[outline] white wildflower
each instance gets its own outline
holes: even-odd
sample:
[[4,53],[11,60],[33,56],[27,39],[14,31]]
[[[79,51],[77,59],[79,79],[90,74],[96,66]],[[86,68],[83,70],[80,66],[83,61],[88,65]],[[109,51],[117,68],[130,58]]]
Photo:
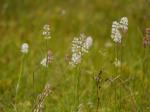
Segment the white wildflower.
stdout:
[[80,34],[80,37],[75,37],[72,42],[72,55],[70,64],[73,66],[77,65],[77,64],[81,63],[81,59],[84,54],[88,52],[89,49],[92,45],[93,41],[92,37],[87,37],[83,34]]
[[112,28],[118,29],[120,26],[120,24],[116,21],[114,21],[112,25]]
[[114,63],[115,67],[121,67],[121,61],[120,60],[116,58]]
[[121,43],[121,39],[122,37],[119,30],[120,24],[116,21],[114,21],[112,25],[112,31],[111,38],[112,38],[114,42],[119,43]]
[[112,25],[112,27],[111,38],[112,38],[114,42],[119,43],[121,43],[122,39],[122,33],[121,35],[122,31],[121,33],[122,30],[124,34],[125,33],[128,31],[128,18],[126,17],[122,17],[120,21],[121,22],[114,21]]
[[87,52],[87,47],[86,49],[85,42],[86,36],[84,34],[80,34],[80,37],[75,37],[72,42],[72,53],[76,53],[82,55]]
[[28,52],[29,47],[28,43],[23,43],[21,47],[21,51],[22,53],[27,54]]
[[128,28],[128,18],[126,17],[122,17],[120,21],[120,25],[121,29],[125,32],[127,32]]
[[45,39],[50,39],[51,38],[50,25],[46,25],[48,24],[44,25],[43,30],[43,35]]
[[79,54],[73,53],[71,58],[71,62],[69,64],[73,66],[77,65],[77,64],[81,63],[81,55]]

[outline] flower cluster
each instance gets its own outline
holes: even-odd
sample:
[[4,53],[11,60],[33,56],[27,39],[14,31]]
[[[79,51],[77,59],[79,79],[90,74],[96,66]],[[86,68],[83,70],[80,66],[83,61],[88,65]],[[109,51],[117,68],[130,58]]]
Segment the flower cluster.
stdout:
[[111,38],[112,38],[114,42],[119,43],[121,43],[122,38],[122,34],[120,33],[126,33],[128,30],[128,18],[126,17],[122,17],[120,21],[121,22],[114,21],[112,24],[112,29]]
[[83,33],[82,35],[81,33],[79,37],[75,37],[72,42],[72,55],[70,64],[73,66],[77,65],[77,64],[81,63],[81,59],[84,54],[87,53],[88,53],[89,48],[92,46],[93,41],[92,37],[88,36],[90,37],[86,37]]
[[48,24],[44,25],[43,30],[43,35],[45,39],[50,39],[51,38],[50,25],[46,25]]
[[41,61],[41,65],[45,67],[48,67],[48,63],[49,64],[52,62],[53,58],[53,53],[49,50],[46,57]]
[[23,43],[21,47],[21,51],[22,53],[27,54],[28,52],[29,47],[28,43]]
[[120,21],[120,27],[125,34],[128,30],[128,18],[126,17],[122,17]]

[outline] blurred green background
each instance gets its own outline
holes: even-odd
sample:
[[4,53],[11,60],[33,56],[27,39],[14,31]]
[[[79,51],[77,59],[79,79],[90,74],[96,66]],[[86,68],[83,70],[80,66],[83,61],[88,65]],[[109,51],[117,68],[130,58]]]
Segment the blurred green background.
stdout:
[[[142,40],[145,28],[150,27],[150,0],[0,0],[0,109],[4,110],[9,107],[11,112],[12,105],[7,102],[13,102],[14,92],[16,84],[18,78],[18,74],[20,67],[21,55],[20,51],[20,47],[23,42],[26,42],[30,44],[29,55],[27,56],[26,63],[24,63],[28,66],[24,68],[24,73],[27,80],[23,83],[29,82],[30,86],[32,78],[32,73],[40,61],[43,56],[41,50],[44,43],[43,41],[42,32],[43,25],[50,24],[51,28],[52,39],[49,42],[49,47],[55,54],[55,60],[61,60],[58,62],[55,61],[51,68],[50,73],[54,75],[52,82],[57,84],[57,81],[61,81],[61,74],[63,70],[62,67],[67,68],[63,61],[64,55],[70,51],[71,46],[71,42],[74,36],[78,36],[80,33],[84,33],[87,35],[91,35],[94,39],[94,43],[91,54],[87,57],[92,59],[85,66],[85,70],[90,70],[93,72],[97,71],[101,68],[103,68],[104,63],[108,63],[105,61],[109,61],[108,64],[112,61],[112,54],[107,54],[107,57],[102,57],[99,51],[103,50],[106,42],[112,41],[110,37],[111,33],[111,29],[112,21],[117,20],[124,16],[128,17],[129,21],[129,29],[125,44],[124,53],[124,57],[126,61],[126,68],[124,68],[126,71],[127,77],[136,78],[135,84],[141,81],[140,79],[142,72],[142,67],[143,51]],[[24,89],[22,94],[24,93],[30,96],[28,92],[31,88],[24,85]],[[137,87],[138,88],[134,90],[143,93],[141,89]],[[26,99],[27,97],[21,94],[22,98]],[[150,102],[146,102],[146,107],[150,103]],[[150,110],[146,110],[142,112],[149,112]],[[107,53],[112,53],[112,49],[109,50],[111,51]],[[140,96],[139,102],[141,102],[141,98]],[[149,98],[149,94],[147,97],[145,99]]]

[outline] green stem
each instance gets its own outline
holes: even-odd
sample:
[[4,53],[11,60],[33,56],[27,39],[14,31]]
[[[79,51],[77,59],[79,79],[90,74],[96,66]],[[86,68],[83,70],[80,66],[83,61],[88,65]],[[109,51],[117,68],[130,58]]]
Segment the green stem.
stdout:
[[80,80],[80,68],[78,68],[77,81],[77,88],[76,93],[77,91],[77,107],[79,104],[79,92]]
[[39,71],[37,70],[40,70],[40,66],[37,66],[37,67],[34,71],[32,75],[33,88],[33,102],[34,104],[36,97],[35,99],[36,88],[35,77],[35,73]]
[[[121,64],[120,67],[120,75],[122,75],[122,69],[123,57],[123,46],[121,42],[120,49],[120,60]],[[121,87],[119,87],[119,101],[120,99],[119,104],[119,111],[121,111],[121,107],[122,109],[121,104]]]
[[[43,82],[45,82],[46,82],[47,77],[46,79],[48,71],[48,40],[46,39],[45,43],[46,55],[46,64],[45,73],[45,77],[43,77]],[[42,85],[44,86],[45,84],[45,83]]]
[[77,108],[79,104],[79,93],[80,79],[80,67],[76,67],[75,73],[74,76],[74,92],[75,90],[74,99],[74,109],[76,110],[79,108]]
[[24,63],[24,59],[25,55],[23,55],[21,61],[20,71],[18,77],[18,81],[16,87],[15,101],[15,105],[16,109],[15,109],[17,112],[17,107],[16,106],[18,93],[19,92],[20,82],[22,77],[23,67]]
[[[114,82],[115,97],[115,111],[117,112],[117,90]],[[115,43],[114,52],[115,50],[115,58],[119,59],[118,58],[118,46],[117,48],[118,44],[119,43]],[[117,70],[115,65],[114,68],[115,76],[119,75],[118,74],[118,68]]]

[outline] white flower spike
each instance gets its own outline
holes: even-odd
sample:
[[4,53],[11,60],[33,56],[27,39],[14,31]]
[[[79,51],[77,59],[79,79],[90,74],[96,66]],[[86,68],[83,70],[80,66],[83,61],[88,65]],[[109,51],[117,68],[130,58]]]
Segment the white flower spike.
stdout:
[[72,42],[72,55],[70,64],[73,66],[75,66],[80,63],[81,63],[82,56],[86,53],[88,53],[89,48],[92,46],[93,42],[93,41],[92,37],[88,36],[90,37],[86,37],[83,33],[82,35],[81,33],[79,37],[75,37]]
[[122,17],[120,21],[121,22],[114,21],[112,24],[112,28],[111,37],[115,43],[121,43],[122,39],[122,33],[126,33],[128,30],[128,18],[126,17]]
[[46,25],[48,24],[44,25],[43,30],[43,35],[45,39],[51,39],[51,38],[50,25]]

